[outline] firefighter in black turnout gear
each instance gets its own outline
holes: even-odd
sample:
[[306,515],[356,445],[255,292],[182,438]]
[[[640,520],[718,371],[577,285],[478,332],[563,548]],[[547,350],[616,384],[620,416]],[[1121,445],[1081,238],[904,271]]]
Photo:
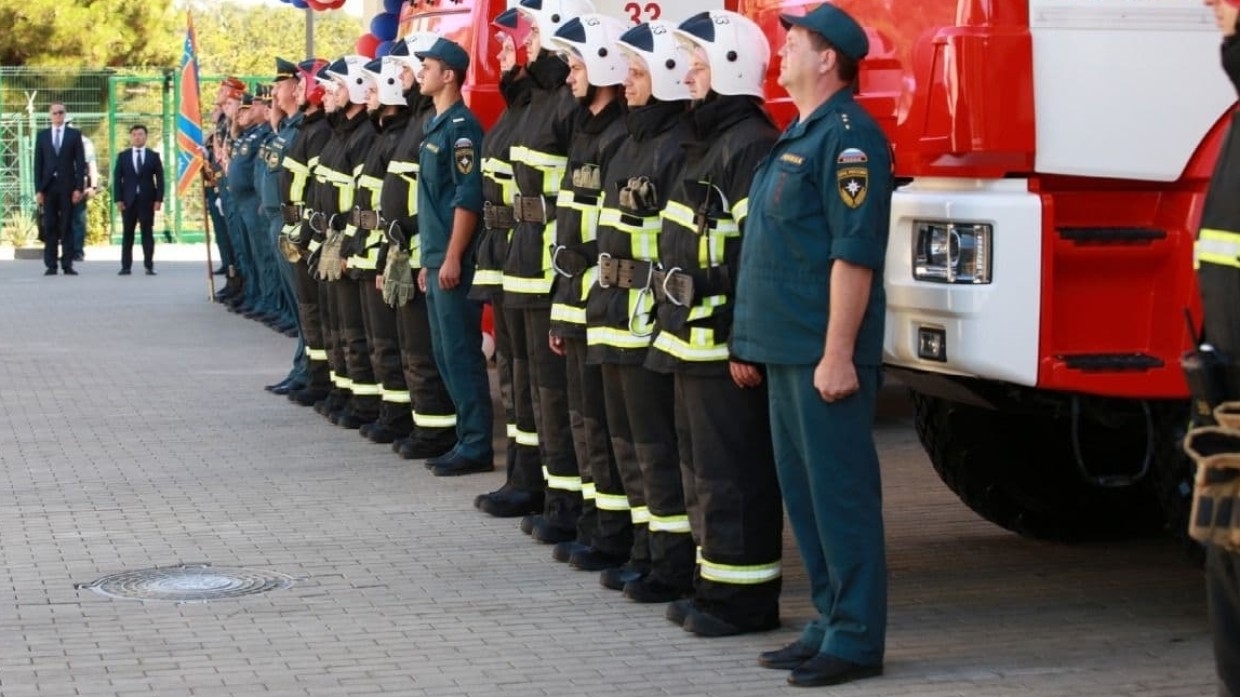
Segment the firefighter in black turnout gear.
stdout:
[[506,481],[500,489],[475,497],[475,507],[495,517],[516,517],[543,511],[544,487],[527,363],[523,358],[521,383],[514,382],[513,342],[506,319],[503,284],[503,269],[516,223],[512,204],[516,198],[517,192],[510,152],[517,130],[530,107],[534,83],[525,70],[528,52],[525,43],[530,30],[530,20],[515,9],[508,9],[493,21],[500,47],[499,62],[502,74],[500,88],[507,107],[483,139],[481,168],[483,175],[483,223],[477,248],[477,269],[469,297],[492,303],[496,368],[506,420]]
[[686,159],[665,207],[659,243],[661,268],[651,280],[657,303],[655,336],[645,365],[652,370],[675,374],[676,422],[683,478],[699,562],[693,598],[675,601],[668,609],[668,619],[701,636],[723,636],[778,628],[783,515],[770,432],[767,394],[759,367],[730,360],[727,344],[751,178],[759,162],[769,154],[780,133],[762,108],[764,80],[770,60],[769,45],[759,25],[733,11],[717,10],[695,15],[680,25],[676,35],[692,45],[688,85],[695,102],[689,117],[694,129],[693,140],[685,144]]
[[630,60],[625,92],[629,112],[625,119],[629,134],[603,172],[604,199],[598,227],[599,271],[586,303],[588,361],[602,364],[607,419],[615,455],[630,504],[634,538],[630,559],[623,568],[603,570],[599,579],[605,587],[623,590],[628,597],[641,602],[669,602],[691,593],[695,553],[681,479],[676,440],[672,377],[643,368],[653,329],[654,292],[651,284],[658,260],[658,238],[662,227],[660,213],[685,158],[680,144],[693,138],[684,116],[690,95],[683,81],[689,65],[674,39],[674,24],[657,20],[628,29],[617,43]]
[[401,63],[401,80],[410,119],[393,152],[384,176],[380,199],[380,212],[386,224],[384,228],[385,242],[380,260],[384,301],[395,309],[401,364],[410,399],[411,432],[394,442],[392,447],[403,459],[425,459],[440,456],[450,451],[456,443],[456,421],[455,408],[434,358],[425,294],[418,290],[416,280],[422,267],[417,222],[417,193],[418,161],[425,125],[434,115],[433,101],[419,93],[415,79],[422,62],[413,54],[430,48],[439,37],[431,32],[415,32],[396,44],[389,56]]
[[[1202,297],[1204,337],[1195,350],[1186,355],[1184,363],[1193,398],[1195,422],[1199,425],[1188,434],[1185,446],[1197,465],[1189,533],[1207,546],[1207,590],[1220,697],[1240,697],[1240,313],[1235,302],[1240,296],[1240,181],[1240,116],[1232,111],[1230,127],[1221,148],[1204,206],[1194,255]],[[1221,51],[1224,71],[1240,95],[1240,4],[1232,0],[1209,0],[1224,37]]]
[[579,103],[568,152],[568,166],[557,201],[555,240],[550,262],[555,274],[551,320],[551,347],[566,360],[568,406],[582,482],[582,514],[578,522],[576,539],[566,558],[576,569],[598,571],[621,566],[628,558],[632,542],[631,511],[616,464],[608,429],[601,368],[586,362],[586,293],[597,277],[597,228],[603,189],[602,172],[628,134],[625,126],[622,87],[628,68],[627,60],[614,44],[627,27],[617,19],[597,14],[589,14],[566,22],[549,42],[566,56],[570,69],[569,84]]

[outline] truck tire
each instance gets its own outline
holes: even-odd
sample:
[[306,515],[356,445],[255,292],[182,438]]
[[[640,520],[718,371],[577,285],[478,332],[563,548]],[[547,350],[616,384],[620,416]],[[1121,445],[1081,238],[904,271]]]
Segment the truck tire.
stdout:
[[1161,437],[1156,450],[1154,476],[1154,482],[1166,523],[1167,532],[1181,543],[1190,560],[1198,566],[1204,566],[1205,550],[1202,545],[1188,536],[1188,524],[1191,510],[1192,492],[1196,466],[1183,450],[1183,440],[1189,426],[1190,408],[1187,403],[1177,402],[1165,405],[1162,410]]
[[[913,392],[916,430],[937,474],[970,509],[989,521],[1023,536],[1045,540],[1068,541],[1127,538],[1152,534],[1164,528],[1164,514],[1157,498],[1154,473],[1132,486],[1108,489],[1086,480],[1077,470],[1071,439],[1071,426],[1068,418],[1047,413],[1010,413],[986,409]],[[1136,471],[1146,450],[1146,424],[1142,415],[1138,429],[1128,423],[1113,429],[1094,427],[1082,431],[1082,451],[1096,456],[1104,452],[1122,461],[1123,470]],[[1139,452],[1135,453],[1133,444],[1139,442]]]

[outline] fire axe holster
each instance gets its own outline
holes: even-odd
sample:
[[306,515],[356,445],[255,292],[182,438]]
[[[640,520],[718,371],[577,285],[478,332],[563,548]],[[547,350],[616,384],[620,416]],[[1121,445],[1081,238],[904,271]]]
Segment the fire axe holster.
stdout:
[[1217,425],[1199,427],[1190,431],[1185,440],[1185,450],[1197,465],[1189,529],[1190,536],[1200,542],[1217,546],[1233,553],[1240,552],[1240,402],[1225,402],[1214,410],[1212,416]]

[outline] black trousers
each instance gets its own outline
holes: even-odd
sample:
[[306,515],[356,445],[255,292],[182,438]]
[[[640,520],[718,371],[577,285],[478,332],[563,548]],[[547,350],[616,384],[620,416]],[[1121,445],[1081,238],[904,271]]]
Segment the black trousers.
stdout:
[[455,407],[434,358],[426,295],[419,292],[404,305],[396,309],[396,323],[400,356],[405,382],[410,394],[414,436],[421,439],[439,439],[455,433]]
[[686,497],[694,537],[700,551],[700,564],[694,577],[695,601],[700,607],[740,627],[768,626],[778,618],[781,570],[783,510],[771,439],[768,398],[765,386],[741,389],[727,373],[715,375],[675,374],[677,436]]
[[504,307],[502,312],[511,351],[513,409],[516,427],[514,433],[518,454],[512,468],[508,473],[508,482],[511,487],[528,491],[544,491],[545,482],[542,472],[542,451],[537,424],[537,393],[532,387],[531,351],[524,310]]
[[618,466],[633,514],[634,542],[630,559],[639,569],[643,561],[648,564],[650,580],[686,592],[691,592],[696,556],[684,496],[675,427],[674,385],[672,376],[652,372],[639,365],[606,365],[602,366],[607,416]]
[[365,338],[369,351],[369,363],[373,370],[375,381],[380,386],[380,421],[386,424],[401,424],[402,428],[408,424],[410,415],[409,405],[410,397],[402,366],[395,310],[383,300],[382,291],[375,287],[375,276],[364,276],[358,281],[364,313]]
[[333,400],[347,400],[351,394],[347,387],[348,383],[348,372],[344,357],[345,353],[340,333],[338,320],[337,291],[338,282],[321,281],[317,281],[319,289],[319,315],[329,367],[329,378],[332,385]]
[[74,240],[72,232],[72,192],[67,185],[54,186],[44,193],[43,227],[44,251],[44,261],[47,269],[57,269],[58,249],[60,256],[60,263],[64,269],[72,269],[74,250]]
[[1240,697],[1240,554],[1210,545],[1207,554],[1207,590],[1217,672],[1219,677],[1219,697]]
[[503,291],[494,291],[488,299],[492,307],[493,333],[495,347],[494,356],[502,406],[505,418],[506,434],[506,458],[505,463],[506,481],[505,486],[512,486],[511,477],[518,468],[518,460],[525,458],[531,460],[531,464],[526,464],[522,467],[538,467],[538,454],[536,448],[519,446],[516,439],[517,431],[514,398],[512,355],[512,343],[503,309]]
[[300,319],[300,324],[304,337],[307,356],[307,386],[313,388],[328,389],[330,385],[328,356],[324,339],[324,331],[320,311],[320,283],[312,278],[305,260],[292,264],[294,287]]
[[121,263],[122,269],[127,270],[131,269],[133,258],[133,247],[135,235],[135,227],[140,229],[144,268],[153,269],[153,255],[155,243],[153,230],[154,214],[154,201],[137,200],[122,211],[122,234]]
[[365,318],[359,281],[347,275],[334,282],[339,336],[352,396],[350,406],[354,414],[365,420],[377,418],[381,391],[376,381],[374,371],[371,365],[366,333]]
[[575,449],[583,486],[582,514],[578,522],[578,541],[613,556],[628,555],[634,541],[631,511],[613,450],[612,439],[608,424],[601,366],[586,363],[587,346],[584,338],[565,337],[564,341],[568,405]]
[[523,309],[527,348],[531,369],[531,391],[537,395],[535,416],[546,480],[544,517],[549,524],[567,530],[576,530],[582,507],[582,483],[570,420],[565,358],[552,351],[549,346],[550,308]]

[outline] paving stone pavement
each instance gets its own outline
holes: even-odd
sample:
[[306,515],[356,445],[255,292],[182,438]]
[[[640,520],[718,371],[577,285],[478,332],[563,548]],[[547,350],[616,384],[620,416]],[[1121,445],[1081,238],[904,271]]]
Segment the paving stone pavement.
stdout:
[[[89,254],[79,277],[43,277],[39,262],[0,261],[0,695],[317,696],[354,695],[740,695],[805,694],[784,684],[784,673],[757,668],[755,654],[790,641],[810,614],[806,581],[788,539],[782,630],[762,635],[701,641],[664,621],[662,606],[638,606],[599,586],[596,577],[550,561],[550,550],[517,532],[515,521],[491,519],[471,508],[472,497],[501,484],[503,472],[444,480],[261,389],[285,372],[295,342],[207,303],[202,264],[160,263],[160,276],[117,278],[115,264]],[[1023,540],[975,518],[935,478],[913,435],[907,405],[893,389],[887,393],[878,433],[883,460],[892,586],[887,674],[877,679],[807,693],[846,696],[1201,696],[1213,694],[1213,682],[1201,576],[1168,540],[1068,547]],[[274,570],[297,578],[292,588],[230,600],[181,604],[110,599],[76,587],[108,574],[185,563]]]

